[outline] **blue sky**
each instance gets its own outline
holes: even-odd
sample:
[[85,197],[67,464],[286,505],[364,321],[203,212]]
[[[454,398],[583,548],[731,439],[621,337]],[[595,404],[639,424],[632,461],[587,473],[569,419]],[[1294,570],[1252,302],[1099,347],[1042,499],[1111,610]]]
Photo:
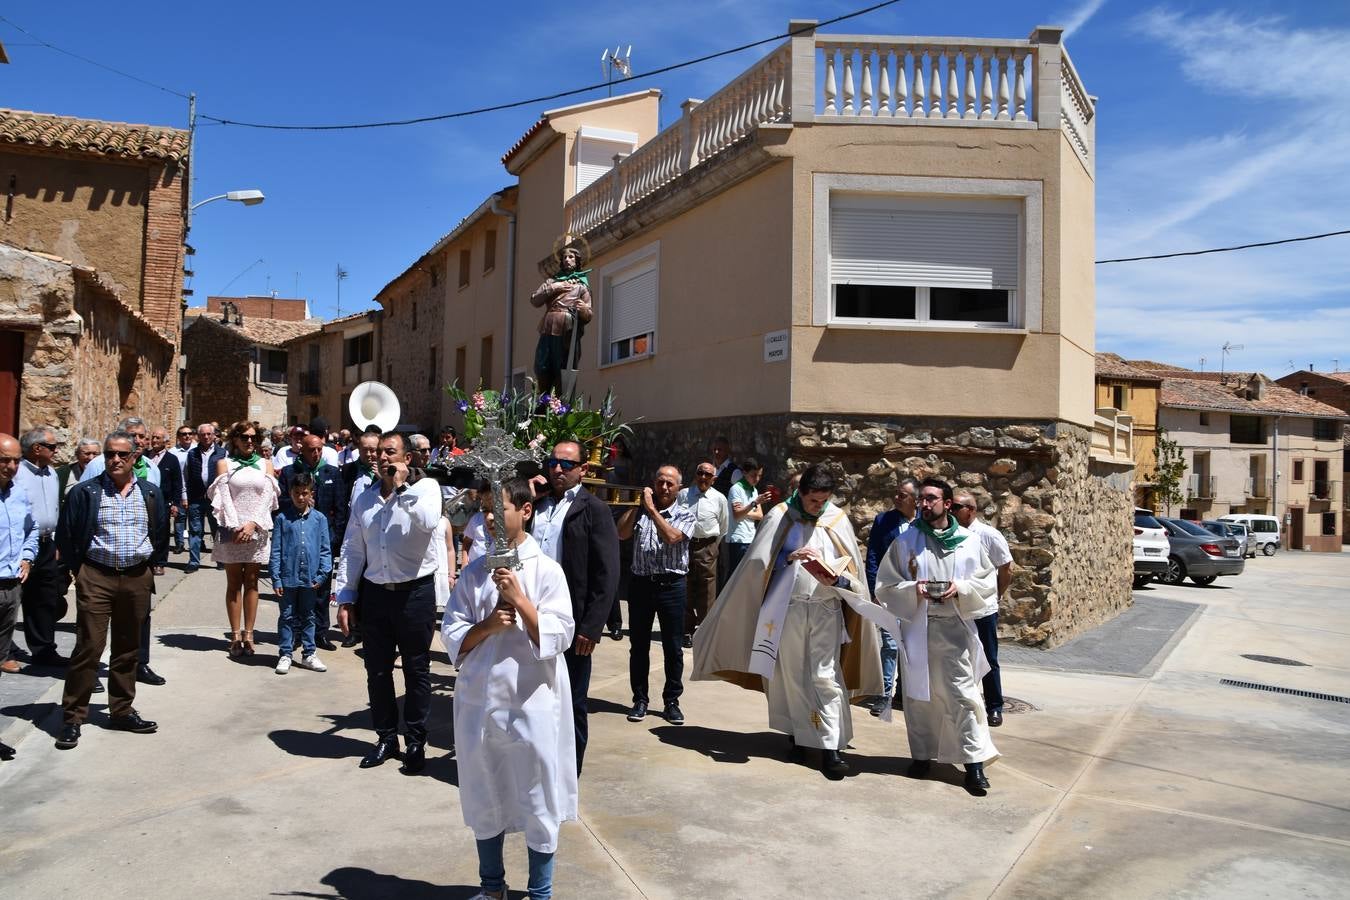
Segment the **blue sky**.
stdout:
[[[1097,257],[1104,258],[1219,246],[1350,228],[1350,5],[1319,0],[1238,3],[1081,0],[1038,2],[908,0],[826,30],[857,33],[1024,37],[1040,23],[1069,26],[1066,43],[1090,92],[1099,95]],[[196,91],[201,114],[241,120],[293,123],[363,122],[454,111],[547,94],[599,81],[602,48],[631,43],[638,72],[783,32],[791,16],[825,19],[866,5],[866,1],[690,0],[680,5],[597,0],[586,6],[521,2],[496,7],[457,3],[352,4],[140,3],[134,17],[117,5],[9,0],[0,15],[50,43],[180,92]],[[201,123],[194,176],[198,199],[236,188],[262,188],[269,199],[257,208],[215,202],[196,213],[194,301],[214,293],[302,295],[325,317],[335,314],[335,267],[345,267],[342,309],[354,312],[490,193],[511,182],[498,159],[543,109],[602,95],[596,94],[437,124],[341,133],[280,133]],[[1215,369],[1224,342],[1244,346],[1228,357],[1228,366],[1280,375],[1297,366],[1350,369],[1350,242],[1350,236],[1233,254],[1098,267],[1098,349]],[[186,100],[46,49],[0,21],[11,64],[0,68],[0,103],[17,108],[114,120],[186,126]],[[663,89],[663,123],[676,119],[682,99],[707,96],[768,50],[761,48],[627,86]]]

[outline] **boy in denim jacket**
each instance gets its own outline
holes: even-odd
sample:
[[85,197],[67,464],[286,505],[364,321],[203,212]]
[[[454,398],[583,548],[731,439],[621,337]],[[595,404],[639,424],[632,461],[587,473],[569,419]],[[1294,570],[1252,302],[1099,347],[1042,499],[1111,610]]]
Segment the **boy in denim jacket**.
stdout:
[[301,667],[318,672],[326,671],[326,666],[316,657],[315,618],[317,603],[327,601],[325,585],[333,570],[328,522],[325,516],[313,507],[314,488],[313,475],[303,470],[291,475],[289,486],[291,505],[276,517],[271,547],[270,574],[273,587],[279,601],[279,658],[275,671],[279,675],[286,674],[291,666],[296,631],[299,630],[302,652]]

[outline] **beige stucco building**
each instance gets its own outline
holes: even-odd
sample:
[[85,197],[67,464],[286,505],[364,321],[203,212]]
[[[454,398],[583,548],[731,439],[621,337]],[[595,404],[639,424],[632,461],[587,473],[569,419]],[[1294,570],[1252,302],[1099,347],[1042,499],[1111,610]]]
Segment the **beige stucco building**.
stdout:
[[323,417],[331,430],[353,426],[347,406],[353,389],[362,382],[376,380],[380,369],[382,313],[377,310],[366,310],[323,322],[320,327],[287,340],[282,346],[287,350],[293,375],[287,380],[286,423],[307,425],[316,418]]

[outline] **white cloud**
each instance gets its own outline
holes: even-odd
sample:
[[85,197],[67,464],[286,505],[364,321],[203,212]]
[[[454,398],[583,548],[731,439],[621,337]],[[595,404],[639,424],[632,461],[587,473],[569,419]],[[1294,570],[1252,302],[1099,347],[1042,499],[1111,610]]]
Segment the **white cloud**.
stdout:
[[1051,18],[1051,23],[1060,23],[1064,29],[1064,36],[1068,37],[1083,27],[1105,4],[1107,0],[1085,0],[1079,6],[1069,11],[1057,14]]
[[[1219,123],[1217,132],[1197,133],[1195,123],[1160,114],[1155,128],[1138,127],[1098,163],[1098,258],[1223,246],[1344,229],[1350,205],[1350,51],[1350,30],[1298,28],[1274,17],[1244,20],[1231,13],[1192,15],[1155,8],[1134,20],[1133,32],[1163,45],[1181,75],[1159,102],[1196,110],[1194,122]],[[1283,375],[1290,360],[1327,366],[1350,342],[1350,237],[1222,254],[1097,267],[1098,348],[1193,366],[1202,355],[1215,362],[1224,340],[1247,347],[1230,365]]]

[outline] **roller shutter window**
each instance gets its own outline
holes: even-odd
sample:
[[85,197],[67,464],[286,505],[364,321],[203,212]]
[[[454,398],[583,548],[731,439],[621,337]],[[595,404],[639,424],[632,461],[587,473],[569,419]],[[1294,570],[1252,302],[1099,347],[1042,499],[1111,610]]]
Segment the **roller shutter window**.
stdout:
[[608,308],[606,338],[607,362],[617,362],[626,359],[648,355],[653,352],[657,318],[658,272],[655,264],[650,263],[625,270],[607,279]]

